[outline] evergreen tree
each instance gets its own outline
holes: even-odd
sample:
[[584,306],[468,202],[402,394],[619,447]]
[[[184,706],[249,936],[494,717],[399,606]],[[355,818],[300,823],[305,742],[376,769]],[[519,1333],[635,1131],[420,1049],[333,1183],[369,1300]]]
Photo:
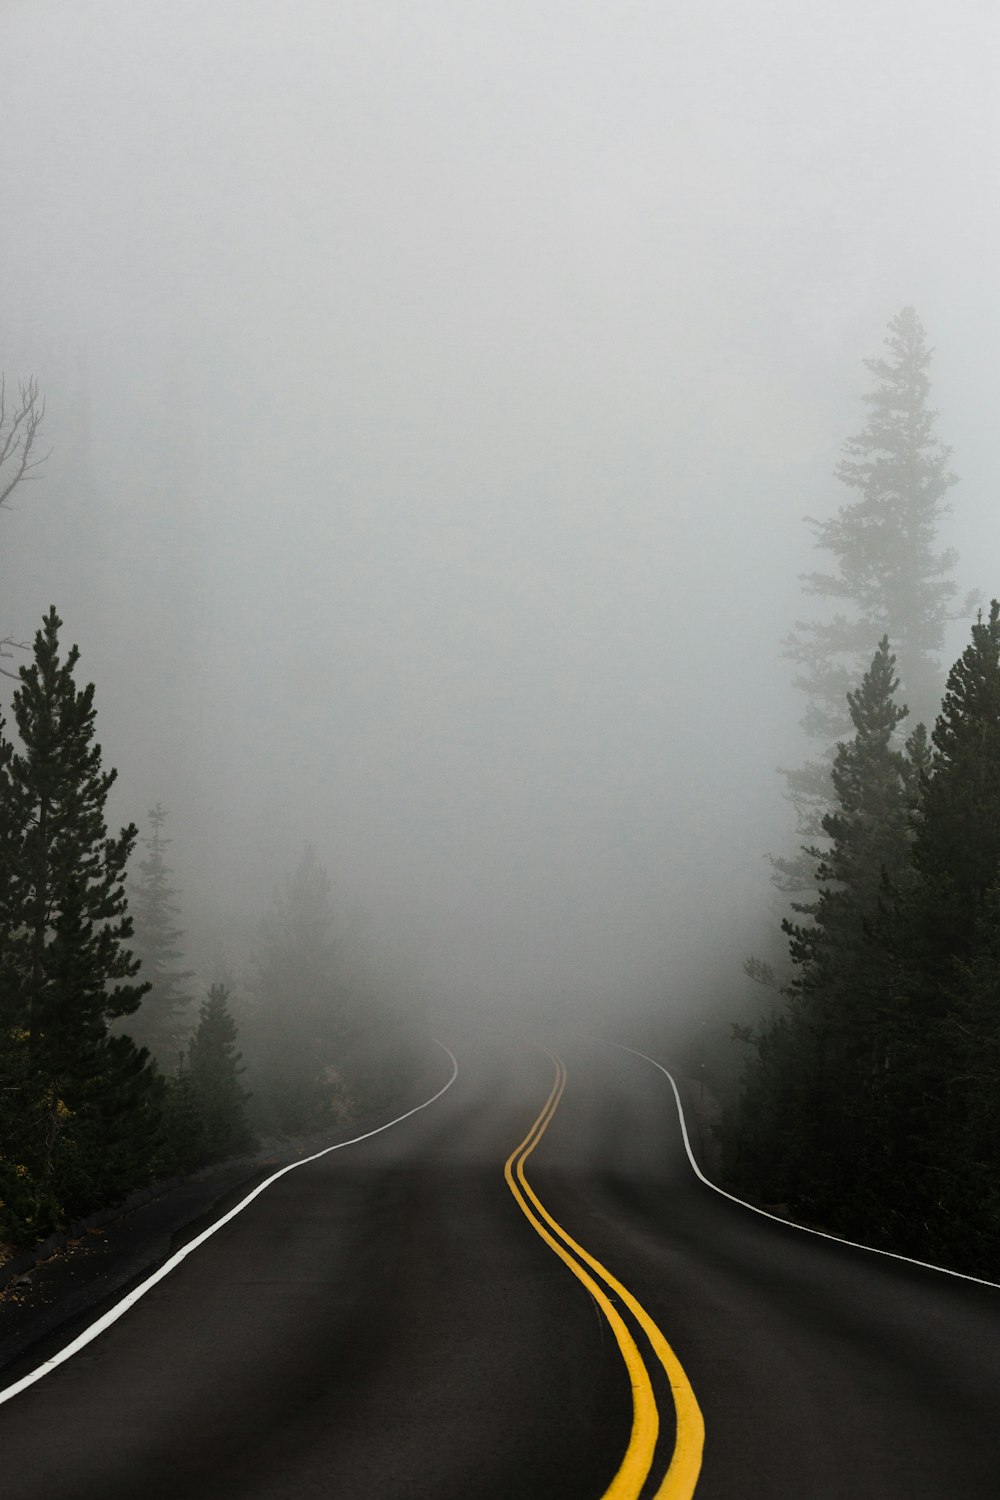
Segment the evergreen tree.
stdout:
[[1000,1180],[986,1162],[995,1130],[996,1097],[990,1088],[997,1044],[995,996],[991,971],[999,946],[995,889],[1000,882],[1000,607],[994,601],[987,620],[977,619],[969,644],[949,673],[945,697],[933,734],[914,822],[914,881],[893,915],[888,944],[898,975],[890,1067],[884,1076],[885,1108],[881,1131],[887,1163],[884,1179],[885,1211],[900,1245],[923,1257],[983,1272],[990,1263],[983,1258],[983,1232],[995,1235],[1000,1220],[989,1206],[1000,1203]]
[[986,893],[969,959],[959,962],[940,1032],[948,1076],[948,1110],[949,1132],[947,1169],[939,1174],[940,1183],[948,1198],[947,1226],[960,1230],[949,1247],[955,1257],[984,1274],[994,1275],[1000,1248],[1000,881]]
[[[801,724],[819,748],[820,758],[796,770],[784,770],[789,799],[796,808],[801,834],[817,835],[831,800],[830,767],[835,742],[851,729],[844,710],[847,695],[867,664],[872,642],[886,635],[898,659],[902,687],[916,719],[932,723],[941,693],[940,652],[947,622],[954,617],[955,584],[949,577],[957,554],[936,548],[936,526],[946,509],[945,496],[956,480],[947,465],[951,451],[934,436],[936,412],[928,405],[930,353],[922,324],[912,308],[905,308],[888,324],[887,356],[864,361],[876,382],[865,398],[869,418],[862,431],[847,440],[835,475],[858,496],[825,522],[811,520],[818,548],[832,557],[833,570],[812,572],[803,579],[805,593],[834,605],[832,617],[799,623],[786,641],[786,654],[799,668],[795,683],[811,700]],[[776,859],[776,883],[792,890],[809,886],[809,862]]]
[[949,673],[943,705],[932,735],[931,775],[926,779],[913,857],[922,881],[915,934],[926,967],[938,976],[968,956],[989,891],[996,885],[1000,863],[1000,603],[993,601],[986,621],[981,613],[971,632],[972,639]]
[[834,975],[849,975],[848,985],[854,984],[858,952],[868,947],[870,928],[888,882],[896,886],[907,876],[910,853],[910,817],[916,777],[912,765],[894,743],[898,726],[907,715],[907,708],[896,704],[895,659],[884,636],[857,692],[848,694],[848,708],[855,731],[853,740],[837,745],[831,776],[835,804],[820,825],[830,841],[828,849],[807,851],[816,863],[816,880],[822,888],[814,902],[795,903],[794,910],[812,919],[806,926],[786,920],[782,925],[790,940],[790,954],[800,971],[794,985],[799,992],[829,997],[839,988]]
[[[869,1213],[885,1163],[879,1131],[885,1112],[885,1077],[892,1050],[900,985],[898,967],[887,948],[883,929],[894,904],[911,883],[911,818],[919,778],[912,762],[894,742],[907,709],[896,704],[895,658],[884,635],[858,690],[847,697],[855,737],[837,746],[831,775],[835,804],[821,822],[830,847],[810,850],[819,889],[814,900],[794,904],[800,921],[784,921],[794,975],[786,993],[789,1008],[766,1021],[755,1037],[756,1053],[748,1069],[741,1109],[731,1128],[748,1136],[730,1156],[733,1170],[762,1172],[752,1159],[756,1151],[767,1161],[763,1182],[808,1218],[847,1228]],[[917,733],[910,742],[920,758],[923,736]]]
[[130,883],[129,903],[134,925],[133,950],[141,965],[141,974],[149,989],[141,1007],[126,1023],[125,1028],[138,1045],[147,1047],[162,1066],[172,1067],[181,1052],[189,1027],[188,1013],[192,998],[185,987],[194,975],[178,966],[182,933],[175,920],[179,912],[176,888],[170,884],[170,869],[164,858],[170,840],[162,835],[167,814],[159,803],[148,812],[151,834],[142,841],[148,853],[139,865],[139,879]]
[[[784,922],[796,975],[790,987],[805,1039],[799,1068],[809,1084],[809,1102],[797,1132],[803,1163],[807,1162],[815,1205],[828,1218],[855,1214],[859,1178],[877,1171],[879,1121],[884,1105],[884,1077],[890,1056],[899,983],[897,969],[887,949],[883,930],[891,909],[911,883],[911,817],[918,781],[913,764],[894,742],[907,709],[896,704],[895,658],[884,635],[858,691],[848,695],[848,708],[855,733],[852,740],[838,744],[831,774],[835,803],[821,823],[830,848],[812,851],[821,888],[815,902],[797,904],[796,911],[813,919],[807,924]],[[919,733],[912,742],[917,755],[923,742]]]
[[4,1156],[61,1206],[79,1207],[77,1185],[103,1199],[127,1189],[141,1172],[154,1121],[154,1080],[144,1057],[126,1037],[109,1038],[108,1022],[135,1010],[146,987],[132,982],[139,965],[125,945],[131,933],[124,884],[126,863],[137,836],[134,825],[109,838],[103,809],[117,772],[101,770],[101,747],[93,742],[95,724],[94,687],[76,688],[77,646],[60,661],[58,634],[62,622],[52,607],[35,637],[33,664],[22,668],[12,706],[23,749],[5,746],[0,761],[0,949],[5,990],[3,1028],[8,1045],[8,1073],[15,1078],[19,1131]]
[[331,1115],[337,1090],[335,1068],[343,1034],[343,1001],[338,970],[338,946],[332,931],[331,882],[312,845],[307,845],[292,877],[285,882],[262,926],[256,985],[256,1005],[248,1022],[248,1046],[251,1054],[255,1104],[263,1128],[292,1134],[321,1125]]
[[205,1134],[192,1083],[185,1050],[180,1056],[172,1074],[166,1079],[163,1118],[163,1146],[161,1162],[161,1175],[192,1172],[206,1164]]
[[245,1107],[250,1095],[241,1086],[240,1077],[244,1071],[241,1054],[237,1049],[237,1027],[229,1009],[229,994],[225,987],[217,984],[210,987],[208,997],[201,1007],[199,1024],[188,1050],[188,1075],[190,1090],[200,1129],[200,1149],[203,1161],[212,1161],[239,1154],[253,1148],[253,1136],[247,1121]]

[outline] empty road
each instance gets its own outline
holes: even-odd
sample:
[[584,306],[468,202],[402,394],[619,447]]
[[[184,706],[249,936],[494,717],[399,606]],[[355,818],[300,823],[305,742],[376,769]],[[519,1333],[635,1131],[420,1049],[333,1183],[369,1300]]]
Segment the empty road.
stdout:
[[[82,1351],[0,1406],[0,1447],[4,1500],[134,1500],[134,1496],[222,1500],[320,1496],[336,1500],[653,1500],[961,1500],[994,1500],[1000,1489],[1000,1291],[807,1235],[729,1202],[696,1179],[684,1150],[671,1083],[650,1061],[606,1044],[569,1039],[481,1039],[462,1034],[448,1041],[458,1074],[436,1101],[390,1128],[285,1174],[200,1246]],[[442,1051],[441,1086],[453,1070]]]

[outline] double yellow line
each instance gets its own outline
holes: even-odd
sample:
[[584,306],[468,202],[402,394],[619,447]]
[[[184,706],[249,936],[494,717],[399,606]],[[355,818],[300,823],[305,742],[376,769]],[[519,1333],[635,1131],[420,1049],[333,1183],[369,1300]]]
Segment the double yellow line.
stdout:
[[524,1166],[554,1115],[566,1086],[566,1068],[560,1059],[549,1052],[556,1069],[555,1081],[546,1102],[525,1138],[505,1163],[505,1179],[518,1205],[541,1238],[559,1256],[593,1297],[611,1328],[627,1368],[632,1391],[633,1417],[629,1444],[617,1473],[600,1500],[638,1500],[655,1457],[659,1430],[659,1415],[647,1364],[627,1324],[608,1293],[617,1298],[642,1330],[671,1387],[676,1417],[675,1445],[669,1468],[651,1500],[690,1500],[699,1478],[704,1440],[704,1425],[700,1408],[683,1368],[656,1324],[637,1300],[602,1264],[585,1251],[548,1213],[526,1179]]

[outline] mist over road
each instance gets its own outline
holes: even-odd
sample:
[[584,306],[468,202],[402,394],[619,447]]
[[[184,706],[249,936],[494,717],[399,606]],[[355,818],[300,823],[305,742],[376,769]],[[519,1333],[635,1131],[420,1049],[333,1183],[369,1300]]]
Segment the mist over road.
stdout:
[[[504,1180],[504,1165],[553,1095],[554,1059],[531,1042],[461,1036],[448,1039],[461,1067],[454,1085],[430,1107],[384,1132],[286,1174],[196,1251],[88,1348],[0,1408],[5,1495],[10,1499],[152,1497],[482,1497],[600,1497],[608,1490],[627,1450],[633,1414],[629,1378],[607,1319],[573,1273],[532,1228]],[[560,1037],[544,1039],[565,1065],[566,1088],[525,1166],[531,1186],[547,1213],[642,1304],[679,1358],[705,1419],[705,1450],[698,1499],[862,1496],[904,1500],[995,1495],[1000,1456],[1000,1292],[802,1234],[726,1201],[696,1180],[684,1152],[670,1083],[646,1060],[605,1045]],[[674,1445],[670,1387],[652,1371],[661,1434],[642,1500],[657,1493]]]

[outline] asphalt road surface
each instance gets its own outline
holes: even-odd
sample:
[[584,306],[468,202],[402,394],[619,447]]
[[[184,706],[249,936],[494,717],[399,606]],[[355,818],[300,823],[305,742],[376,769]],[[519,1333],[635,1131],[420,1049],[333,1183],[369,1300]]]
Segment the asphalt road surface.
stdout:
[[729,1202],[697,1180],[686,1157],[670,1082],[649,1061],[601,1043],[505,1041],[451,1040],[460,1071],[436,1102],[389,1129],[286,1174],[191,1254],[87,1347],[0,1406],[0,1490],[5,1500],[182,1500],[307,1500],[602,1500],[683,1500],[995,1500],[1000,1491],[1000,1291],[807,1235]]

